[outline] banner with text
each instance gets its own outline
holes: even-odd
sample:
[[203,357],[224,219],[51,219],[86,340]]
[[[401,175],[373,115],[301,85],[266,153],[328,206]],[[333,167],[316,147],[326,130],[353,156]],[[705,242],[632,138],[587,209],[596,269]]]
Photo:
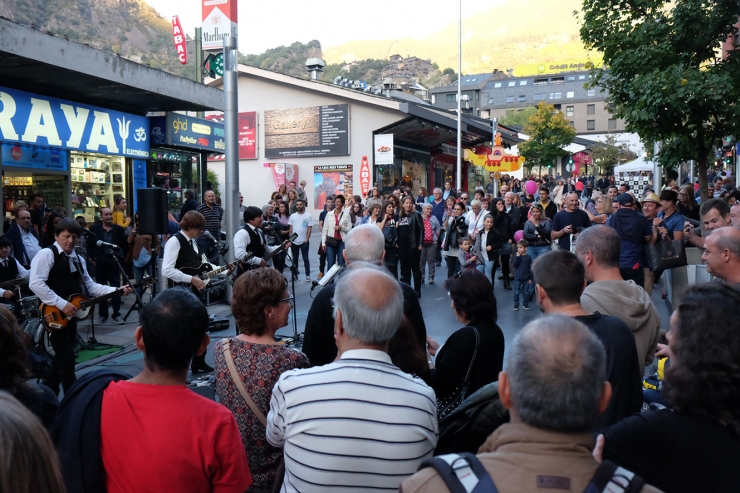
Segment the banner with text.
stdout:
[[237,0],[202,0],[202,50],[221,50],[223,47],[223,36],[229,36],[238,37],[238,29]]
[[264,123],[265,141],[265,158],[295,157],[345,156],[350,154],[349,119],[349,104],[344,104],[312,107],[265,111]]
[[353,186],[353,165],[322,165],[318,166],[314,166],[314,210],[323,210],[327,196],[341,194],[348,200],[354,195]]

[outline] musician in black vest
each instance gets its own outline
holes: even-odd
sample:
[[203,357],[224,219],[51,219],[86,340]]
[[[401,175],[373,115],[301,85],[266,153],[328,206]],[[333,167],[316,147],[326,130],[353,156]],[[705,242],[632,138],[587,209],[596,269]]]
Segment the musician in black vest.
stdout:
[[[185,213],[179,224],[181,229],[165,243],[162,268],[162,276],[167,278],[170,285],[177,284],[190,284],[198,291],[202,291],[205,287],[205,283],[197,277],[186,274],[180,269],[189,268],[196,269],[208,261],[198,244],[197,239],[205,227],[205,218],[201,213],[192,210]],[[191,362],[191,369],[192,373],[203,372],[210,372],[214,369],[205,362],[205,352],[201,355],[196,355]]]
[[[75,252],[76,241],[81,233],[81,228],[78,222],[70,218],[63,218],[56,224],[54,232],[56,242],[49,247],[43,249],[32,259],[29,288],[45,304],[56,307],[69,317],[74,316],[78,309],[66,300],[71,296],[80,293],[90,297],[99,297],[120,289],[95,283],[89,275],[84,264]],[[55,354],[50,371],[45,384],[58,395],[60,382],[66,394],[76,379],[74,347],[77,333],[77,319],[71,319],[70,323],[64,328],[53,332],[50,337],[50,342]],[[123,286],[123,294],[132,293],[130,286]]]
[[[17,279],[28,279],[30,272],[21,265],[14,257],[10,255],[11,247],[11,241],[5,236],[0,236],[0,283]],[[0,303],[4,304],[16,317],[20,321],[22,318],[19,308],[16,302],[18,298],[13,288],[7,289],[0,288]],[[25,296],[24,292],[21,296]]]
[[[265,261],[264,256],[282,247],[286,248],[290,246],[290,242],[285,242],[281,245],[267,246],[266,238],[261,228],[263,217],[263,211],[258,207],[254,206],[250,206],[245,208],[243,216],[245,226],[237,231],[234,237],[234,251],[235,259],[240,259],[249,253],[254,256],[245,263],[251,268],[264,267],[268,265],[272,266],[271,260]],[[241,263],[237,267],[237,275],[241,275],[245,270]]]

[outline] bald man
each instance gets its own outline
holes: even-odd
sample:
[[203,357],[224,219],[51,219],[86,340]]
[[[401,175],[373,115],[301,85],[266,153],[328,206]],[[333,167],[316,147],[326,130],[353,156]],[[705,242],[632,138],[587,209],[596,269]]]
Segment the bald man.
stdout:
[[702,257],[709,273],[719,279],[726,284],[734,287],[740,290],[740,230],[735,227],[725,227],[717,228],[710,232],[705,241]]

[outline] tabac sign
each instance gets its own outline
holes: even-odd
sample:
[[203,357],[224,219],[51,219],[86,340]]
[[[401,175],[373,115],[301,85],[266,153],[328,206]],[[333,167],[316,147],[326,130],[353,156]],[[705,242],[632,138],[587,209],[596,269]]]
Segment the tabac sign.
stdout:
[[148,120],[144,117],[32,94],[20,91],[0,87],[0,140],[49,147],[146,158],[149,152]]

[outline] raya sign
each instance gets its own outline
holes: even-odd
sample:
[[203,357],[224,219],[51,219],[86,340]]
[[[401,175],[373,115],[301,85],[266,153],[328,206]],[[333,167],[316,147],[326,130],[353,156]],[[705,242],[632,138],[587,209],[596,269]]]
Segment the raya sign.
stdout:
[[178,16],[172,16],[173,39],[179,61],[183,65],[187,64],[187,49],[185,36],[184,36],[181,24]]
[[319,166],[314,166],[314,210],[323,210],[327,196],[340,194],[347,198],[351,198],[353,194],[353,165],[321,165]]
[[205,50],[221,50],[223,47],[223,40],[224,36],[232,36],[237,37],[238,33],[237,12],[237,0],[202,0],[202,48]]
[[149,157],[149,120],[144,117],[32,94],[21,91],[0,87],[0,140],[73,150],[77,150],[133,157]]

